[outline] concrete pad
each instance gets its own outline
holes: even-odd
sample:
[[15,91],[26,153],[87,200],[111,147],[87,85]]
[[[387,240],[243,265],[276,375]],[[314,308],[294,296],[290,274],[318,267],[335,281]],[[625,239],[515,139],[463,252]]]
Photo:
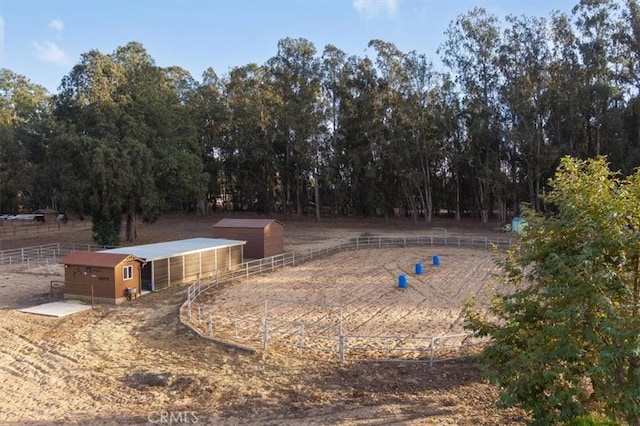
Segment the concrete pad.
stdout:
[[80,304],[76,302],[54,302],[52,303],[48,303],[20,310],[22,312],[40,315],[58,317],[62,317],[87,310],[93,308],[89,305]]

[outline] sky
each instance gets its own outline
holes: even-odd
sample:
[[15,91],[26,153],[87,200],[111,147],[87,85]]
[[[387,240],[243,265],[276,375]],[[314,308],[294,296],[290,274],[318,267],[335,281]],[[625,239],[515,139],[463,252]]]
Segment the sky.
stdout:
[[326,44],[333,44],[349,55],[373,56],[366,46],[374,38],[393,43],[402,51],[423,53],[438,65],[437,49],[444,42],[446,29],[458,16],[480,6],[502,19],[507,15],[523,15],[549,18],[554,10],[569,13],[578,0],[257,0],[0,0],[0,68],[7,68],[56,93],[61,80],[79,61],[82,54],[96,49],[107,55],[131,41],[140,42],[160,67],[179,66],[189,71],[195,79],[201,81],[202,73],[211,66],[219,76],[226,75],[234,67],[252,63],[263,64],[271,57],[277,55],[277,41],[286,37],[307,39],[313,43],[320,55]]

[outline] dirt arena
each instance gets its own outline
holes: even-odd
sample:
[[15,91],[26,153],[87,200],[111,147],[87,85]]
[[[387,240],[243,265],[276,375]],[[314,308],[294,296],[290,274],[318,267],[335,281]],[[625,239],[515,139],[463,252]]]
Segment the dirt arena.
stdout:
[[[88,311],[60,319],[23,314],[16,309],[47,301],[50,280],[60,278],[61,270],[51,267],[36,274],[0,272],[0,424],[116,424],[181,423],[236,425],[319,425],[424,424],[487,425],[521,423],[527,418],[520,411],[495,409],[496,392],[471,360],[450,361],[434,365],[409,363],[339,363],[305,359],[295,351],[273,350],[246,353],[201,339],[179,321],[177,312],[186,295],[186,288],[174,288],[142,297],[131,303],[117,307],[103,305]],[[448,247],[437,250],[442,264],[437,268],[431,265],[432,248],[413,248],[350,250],[264,276],[243,280],[232,292],[207,295],[217,310],[241,308],[245,314],[264,310],[264,303],[248,303],[249,297],[262,302],[279,288],[287,298],[324,302],[332,294],[344,306],[344,326],[354,333],[371,333],[384,324],[394,332],[427,334],[452,332],[461,330],[459,301],[470,295],[486,301],[486,287],[494,270],[489,251]],[[319,247],[365,233],[377,235],[425,234],[424,226],[385,223],[346,224],[285,222],[287,250]],[[138,243],[209,235],[210,218],[165,218],[154,225],[140,226]],[[72,239],[90,241],[90,232],[82,238],[76,229],[71,236],[61,232],[24,241],[2,240],[4,248]],[[408,289],[401,291],[396,289],[400,272],[408,276]],[[421,260],[424,266],[423,276],[414,275],[414,264]],[[364,304],[363,296],[368,293],[372,297]]]
[[[221,324],[222,317],[247,319],[242,326],[250,331],[252,325],[260,327],[263,319],[267,318],[280,335],[296,335],[296,328],[303,324],[307,341],[319,335],[328,346],[337,341],[338,327],[342,326],[341,332],[347,336],[397,336],[399,340],[434,337],[465,333],[462,324],[462,307],[465,298],[474,298],[479,305],[486,305],[491,298],[492,276],[497,272],[491,251],[471,248],[414,246],[409,247],[350,249],[299,265],[278,270],[267,275],[254,277],[204,293],[192,309],[199,308],[202,316],[207,317],[209,312],[215,316],[214,324]],[[406,289],[399,289],[400,275],[406,276]],[[439,266],[433,266],[433,256],[438,256]],[[414,272],[419,263],[420,275]],[[259,330],[252,335],[261,336]]]

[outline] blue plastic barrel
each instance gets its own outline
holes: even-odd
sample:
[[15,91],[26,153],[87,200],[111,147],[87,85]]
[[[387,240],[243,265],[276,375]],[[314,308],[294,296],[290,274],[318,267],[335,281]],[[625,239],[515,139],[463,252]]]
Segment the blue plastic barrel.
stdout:
[[439,255],[434,255],[433,258],[433,265],[435,266],[439,266],[440,264],[440,260]]
[[416,263],[415,266],[415,274],[417,275],[421,275],[423,272],[423,267],[422,263]]
[[398,280],[398,287],[401,289],[406,289],[407,287],[407,276],[405,275],[399,275]]

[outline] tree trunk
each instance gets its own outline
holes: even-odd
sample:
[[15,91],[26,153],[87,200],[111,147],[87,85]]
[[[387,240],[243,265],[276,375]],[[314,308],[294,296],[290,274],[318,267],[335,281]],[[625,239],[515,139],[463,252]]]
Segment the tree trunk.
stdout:
[[429,163],[427,159],[423,158],[421,161],[424,183],[424,189],[425,213],[425,220],[427,223],[431,223],[433,212],[432,189],[432,184],[431,180]]
[[319,192],[319,182],[317,176],[316,176],[314,184],[314,188],[315,210],[315,216],[316,220],[320,220],[321,204]]
[[455,173],[455,217],[456,221],[460,221],[461,219],[461,215],[460,208],[461,210],[460,197],[460,182],[459,173]]

